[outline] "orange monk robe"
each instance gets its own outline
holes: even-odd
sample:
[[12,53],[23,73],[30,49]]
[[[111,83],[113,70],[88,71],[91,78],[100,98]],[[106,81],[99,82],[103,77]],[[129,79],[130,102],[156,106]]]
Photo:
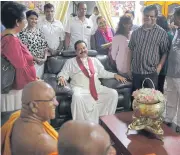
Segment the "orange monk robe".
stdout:
[[54,152],[50,154],[48,155],[59,155],[58,152]]
[[[11,144],[10,140],[12,129],[14,124],[18,117],[19,119],[20,115],[20,112],[22,111],[18,111],[14,113],[10,116],[10,117],[8,121],[2,126],[1,131],[1,154],[4,155],[12,155],[11,150]],[[53,138],[58,141],[58,134],[51,125],[47,122],[43,122],[43,125],[46,132]],[[56,155],[58,155],[57,153]]]

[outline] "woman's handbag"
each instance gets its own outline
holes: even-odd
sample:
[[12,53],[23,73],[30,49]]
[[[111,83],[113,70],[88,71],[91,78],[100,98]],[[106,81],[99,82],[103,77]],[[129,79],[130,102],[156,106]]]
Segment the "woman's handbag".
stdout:
[[[1,94],[5,94],[9,93],[10,90],[12,90],[13,82],[14,84],[15,74],[15,69],[13,65],[9,62],[5,56],[1,55]],[[7,34],[1,38],[2,41],[2,38],[8,35],[13,35],[11,34]]]

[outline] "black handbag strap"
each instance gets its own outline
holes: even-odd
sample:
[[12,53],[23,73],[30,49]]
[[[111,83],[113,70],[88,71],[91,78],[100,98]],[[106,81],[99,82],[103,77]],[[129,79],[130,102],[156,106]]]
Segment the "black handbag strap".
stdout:
[[[5,35],[1,37],[1,40],[5,37],[9,35],[13,36],[13,34],[5,34]],[[6,58],[2,53],[1,56],[2,57],[6,59]]]

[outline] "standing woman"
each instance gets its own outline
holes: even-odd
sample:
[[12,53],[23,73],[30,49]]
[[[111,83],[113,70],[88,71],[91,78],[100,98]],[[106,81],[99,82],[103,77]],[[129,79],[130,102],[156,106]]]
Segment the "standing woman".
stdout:
[[[167,33],[168,34],[168,38],[170,43],[169,50],[173,39],[173,35],[171,34],[169,26],[167,20],[165,16],[161,15],[162,16],[158,16],[156,22],[156,24],[163,28]],[[162,69],[161,70],[160,74],[159,72],[158,81],[158,90],[162,92],[163,94],[164,92],[164,85],[165,79],[167,72],[168,62],[168,58],[166,58],[166,60]]]
[[111,54],[112,58],[115,62],[116,63],[116,67],[120,75],[125,76],[127,78],[131,78],[130,75],[131,75],[130,66],[131,62],[130,61],[130,51],[128,47],[128,43],[130,38],[129,39],[131,28],[132,30],[132,20],[130,16],[125,15],[120,18],[120,19],[116,33],[112,41],[112,47]]
[[37,77],[42,78],[42,76],[44,72],[44,63],[47,59],[48,51],[48,45],[43,36],[41,31],[37,28],[36,29],[38,19],[38,15],[35,11],[31,10],[30,10],[26,12],[26,16],[28,23],[27,27],[20,32],[19,35],[20,40],[21,38],[22,43],[26,45],[33,56],[35,63],[35,65]]
[[108,55],[108,54],[111,49],[112,39],[114,35],[114,33],[113,29],[108,26],[106,21],[104,17],[100,16],[98,17],[97,18],[97,23],[98,27],[96,31],[94,36],[95,38],[96,48],[99,54],[103,54]]
[[16,35],[24,28],[26,23],[26,19],[25,14],[26,8],[24,5],[14,2],[6,2],[3,6],[1,12],[1,18],[2,24],[7,28],[2,32],[1,37],[1,56],[3,56],[7,58],[14,67],[16,72],[14,81],[13,90],[12,90],[7,94],[1,94],[1,112],[4,111],[11,111],[16,110],[21,108],[21,100],[22,90],[26,84],[32,81],[36,80],[36,72],[34,67],[33,58],[26,46],[22,44],[20,40],[18,39]]

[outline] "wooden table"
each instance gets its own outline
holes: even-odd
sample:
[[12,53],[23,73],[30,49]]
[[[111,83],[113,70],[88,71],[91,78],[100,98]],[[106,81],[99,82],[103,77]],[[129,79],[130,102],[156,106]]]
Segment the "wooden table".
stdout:
[[127,126],[131,123],[132,119],[132,112],[122,112],[114,115],[104,116],[100,117],[100,123],[103,127],[109,134],[112,140],[115,144],[115,147],[117,151],[117,155],[147,155],[151,154],[160,155],[180,155],[180,135],[175,132],[170,128],[164,124],[162,124],[162,127],[164,131],[164,137],[163,141],[161,141],[155,138],[154,135],[149,133],[150,132],[142,131],[138,131],[130,130],[127,136],[126,134]]

